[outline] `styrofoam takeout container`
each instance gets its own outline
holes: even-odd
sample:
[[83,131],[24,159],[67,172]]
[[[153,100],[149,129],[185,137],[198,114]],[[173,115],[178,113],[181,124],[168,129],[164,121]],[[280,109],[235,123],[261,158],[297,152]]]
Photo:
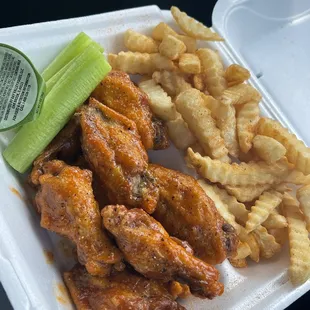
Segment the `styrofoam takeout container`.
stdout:
[[[263,114],[279,120],[293,131],[309,145],[310,137],[307,130],[310,113],[309,101],[310,97],[310,67],[308,31],[310,24],[310,4],[308,0],[262,0],[258,1],[226,0],[219,0],[213,12],[213,28],[226,39],[226,43],[212,43],[211,46],[219,50],[226,65],[232,63],[240,63],[251,69],[253,77],[250,82],[265,96],[261,105]],[[1,155],[0,160],[0,279],[15,309],[69,309],[73,307],[63,291],[61,271],[66,270],[70,264],[70,259],[64,257],[59,238],[39,227],[39,218],[33,210],[30,202],[26,200],[27,194],[25,183],[25,177],[21,177],[6,165]],[[104,46],[107,52],[117,52],[124,48],[122,41],[122,33],[128,28],[147,33],[159,22],[165,20],[172,25],[173,21],[169,12],[163,12],[156,6],[144,7],[79,18],[8,28],[0,30],[0,41],[14,46],[26,53],[39,70],[43,69],[69,41],[75,37],[80,31],[84,31]],[[310,289],[310,281],[295,289],[289,281],[287,270],[289,263],[288,248],[269,260],[263,260],[258,264],[250,263],[247,269],[235,269],[226,261],[218,267],[221,273],[221,280],[225,285],[225,292],[222,296],[211,301],[192,297],[182,303],[190,309],[283,309]],[[170,150],[150,152],[150,160],[181,171],[187,171],[181,154],[171,146]],[[0,134],[0,147],[1,153],[12,137],[12,132]],[[48,264],[44,253],[48,250],[54,252],[55,260],[54,264]],[[23,198],[19,197],[13,189],[17,189]]]

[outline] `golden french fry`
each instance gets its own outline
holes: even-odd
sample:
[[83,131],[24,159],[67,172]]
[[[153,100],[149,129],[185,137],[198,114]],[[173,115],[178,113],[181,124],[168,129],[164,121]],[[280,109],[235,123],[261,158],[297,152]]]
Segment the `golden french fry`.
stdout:
[[197,47],[197,43],[195,39],[188,36],[180,35],[175,32],[170,26],[163,22],[160,22],[153,30],[152,35],[153,39],[157,40],[158,41],[162,41],[165,35],[171,35],[182,41],[186,46],[186,49],[188,53],[193,53],[196,51]]
[[230,164],[213,159],[207,156],[203,157],[199,154],[194,152],[189,148],[187,152],[187,159],[192,166],[194,167],[201,176],[215,183],[217,182],[223,185],[243,186],[247,185],[268,184],[273,184],[279,177],[283,177],[289,172],[289,167],[285,159],[279,161],[271,166],[268,165],[264,162],[243,163],[239,164],[234,163]]
[[216,126],[215,122],[211,115],[211,111],[205,107],[203,98],[201,96],[199,91],[193,88],[183,92],[179,94],[175,101],[177,110],[179,112],[191,131],[195,136],[204,150],[206,154],[208,154],[213,158],[217,159],[225,157],[228,157],[228,151],[225,146],[219,130]]
[[284,228],[288,226],[286,218],[282,215],[278,214],[273,214],[271,213],[268,217],[262,224],[266,229],[273,229]]
[[240,225],[235,221],[235,217],[228,211],[228,207],[220,198],[216,193],[214,190],[212,185],[207,184],[204,180],[200,179],[198,182],[209,198],[210,197],[214,202],[215,206],[219,213],[224,219],[224,220],[232,226],[233,226],[236,231],[237,234],[241,233],[240,232]]
[[237,248],[237,254],[232,258],[235,259],[242,259],[247,257],[251,254],[251,250],[249,246],[246,242],[239,241]]
[[201,66],[199,58],[197,55],[188,53],[183,53],[185,54],[180,55],[179,63],[179,67],[182,72],[190,74],[199,74],[201,70]]
[[260,116],[259,117],[260,112],[259,108],[258,103],[254,101],[250,101],[242,106],[237,115],[237,132],[240,148],[242,152],[247,153],[251,149],[252,145],[252,141],[255,135],[256,130],[257,126]]
[[246,268],[247,266],[247,262],[245,258],[241,259],[228,258],[229,261],[232,266],[236,268]]
[[228,185],[224,187],[230,195],[235,196],[238,201],[243,202],[248,202],[252,201],[258,197],[266,190],[270,189],[272,186],[272,184],[260,184],[256,185],[248,186],[250,185],[244,186],[232,186]]
[[149,55],[153,64],[155,68],[152,73],[157,70],[164,70],[173,71],[177,70],[177,66],[174,63],[174,62],[167,58],[163,56],[158,53],[154,53]]
[[270,258],[280,251],[282,246],[278,243],[277,243],[273,235],[269,234],[266,228],[261,226],[260,226],[255,229],[253,233],[257,240],[260,248],[260,253],[262,257],[266,258]]
[[152,79],[150,79],[139,83],[139,88],[145,92],[148,96],[151,110],[155,115],[164,120],[167,121],[176,119],[177,115],[176,109],[174,104],[171,99],[163,89]]
[[161,22],[153,29],[152,34],[153,39],[157,41],[162,41],[165,35],[178,35],[170,26],[163,22]]
[[191,84],[187,82],[183,76],[176,72],[164,71],[157,71],[153,73],[152,77],[155,81],[156,83],[161,85],[168,95],[173,97],[186,90],[192,88]]
[[248,215],[248,219],[245,226],[246,230],[249,232],[253,231],[255,229],[261,224],[266,221],[271,212],[277,207],[279,206],[282,200],[282,194],[273,190],[269,190],[269,191],[264,192],[255,203],[255,204],[251,209],[250,213]]
[[286,194],[283,199],[283,205],[282,203],[283,212],[287,219],[288,223],[289,246],[290,248],[290,265],[289,270],[290,278],[291,282],[295,285],[299,285],[307,281],[310,277],[310,241],[306,227],[306,223],[304,222],[304,218],[299,208],[298,202],[290,195]]
[[145,53],[131,52],[121,52],[117,55],[109,54],[108,58],[111,65],[113,69],[120,70],[130,74],[151,74],[157,70],[175,70],[176,68],[175,64],[170,60],[162,56],[158,53],[149,54]]
[[224,140],[225,145],[229,152],[232,156],[237,157],[239,152],[239,148],[237,140],[236,123],[235,110],[234,106],[223,105],[217,100],[211,96],[206,95],[201,93],[203,99],[206,106],[211,112],[212,117],[215,119],[217,127],[221,130],[221,135]]
[[187,53],[195,53],[195,52],[197,49],[197,41],[193,38],[188,36],[182,35],[174,35],[173,33],[173,37],[174,36],[185,44]]
[[281,244],[279,245],[284,245],[286,242],[288,238],[288,232],[287,228],[277,228],[275,229],[270,229],[268,230],[269,234],[273,235],[277,243]]
[[281,158],[286,154],[286,150],[284,146],[276,140],[270,137],[260,135],[256,135],[253,140],[253,147],[257,155],[262,159],[271,164],[272,163],[277,161]]
[[128,50],[133,52],[148,53],[157,53],[159,44],[153,39],[152,38],[134,31],[131,29],[129,29],[125,32],[124,37],[124,44]]
[[[229,212],[234,215],[236,220],[239,224],[244,225],[247,221],[249,212],[244,204],[237,201],[237,199],[233,196],[229,195],[225,189],[221,189],[215,185],[214,184],[213,188],[220,198],[228,207]],[[268,229],[275,228],[280,228],[287,227],[287,222],[284,216],[283,216],[279,214],[271,213],[267,219],[266,220],[262,225]]]
[[248,214],[249,212],[246,208],[244,204],[237,201],[237,199],[233,196],[229,195],[225,189],[222,189],[215,185],[214,184],[213,188],[215,192],[220,198],[228,207],[229,212],[235,216],[236,221],[240,224],[245,225],[246,222],[248,218]]
[[297,198],[300,203],[300,206],[305,218],[306,223],[308,231],[310,232],[310,184],[306,185],[305,185],[297,190]]
[[220,104],[216,112],[216,120],[217,124],[221,131],[221,134],[224,140],[225,145],[231,155],[237,158],[239,153],[239,147],[237,139],[237,129],[236,112],[234,106],[230,105],[224,105]]
[[220,58],[218,54],[214,51],[210,49],[206,48],[202,48],[197,51],[197,54],[200,60],[202,68],[201,71],[204,74],[206,87],[208,91],[211,95],[215,97],[219,97],[227,87],[226,81],[224,77],[224,68]]
[[180,114],[178,113],[176,114],[178,115],[175,120],[169,121],[166,123],[168,131],[169,138],[170,138],[175,147],[181,150],[187,149],[188,147],[196,142],[196,139],[189,129],[188,126],[182,118]]
[[220,98],[220,101],[224,104],[226,104],[241,105],[251,101],[252,102],[256,102],[256,103],[260,102],[261,98],[262,98],[261,95],[255,88],[248,84],[237,84],[239,85],[232,86],[224,90]]
[[290,183],[297,185],[301,185],[310,184],[310,175],[305,176],[303,173],[297,170],[293,170],[283,181],[283,182]]
[[273,138],[282,144],[287,150],[286,155],[290,163],[294,164],[296,169],[307,175],[310,174],[310,149],[306,147],[302,141],[297,139],[295,135],[291,133],[278,122],[274,120],[267,118],[261,118],[258,124],[257,132],[258,134],[268,136]]
[[161,55],[166,57],[172,60],[175,60],[179,58],[181,54],[185,53],[186,49],[186,47],[184,43],[175,37],[171,35],[167,34],[169,35],[165,35],[162,41],[159,46],[159,51]]
[[204,101],[204,103],[205,107],[211,111],[211,113],[212,117],[216,120],[218,118],[218,114],[217,114],[220,104],[221,103],[212,96],[208,95],[207,95],[202,92],[200,92],[200,95]]
[[223,41],[223,38],[218,35],[218,34],[214,32],[209,28],[204,25],[193,18],[188,16],[186,13],[180,11],[177,7],[173,6],[171,8],[171,13],[176,22],[181,29],[188,35],[196,39],[211,41]]
[[247,243],[249,246],[251,250],[250,258],[254,261],[257,262],[259,262],[260,252],[259,244],[254,236],[253,232],[249,233],[248,234],[244,227],[240,225],[239,230],[239,237],[241,241]]
[[108,61],[112,68],[114,69],[118,69],[117,60],[118,58],[116,54],[110,54],[112,53],[108,54]]
[[109,54],[108,58],[111,65],[113,69],[119,70],[132,74],[151,74],[155,69],[155,67],[151,60],[150,54],[144,53],[122,52],[121,51],[118,55],[110,54]]
[[226,69],[225,73],[225,77],[229,87],[239,84],[241,84],[250,78],[250,72],[245,68],[237,64],[232,64]]
[[238,158],[239,152],[239,147],[237,139],[237,124],[235,107],[231,105],[220,105],[220,106],[217,112],[218,117],[217,119],[217,123],[221,131],[221,134],[223,138],[230,155],[235,156],[233,157]]
[[193,87],[201,91],[204,91],[205,87],[204,78],[203,74],[196,74],[192,76],[192,81]]

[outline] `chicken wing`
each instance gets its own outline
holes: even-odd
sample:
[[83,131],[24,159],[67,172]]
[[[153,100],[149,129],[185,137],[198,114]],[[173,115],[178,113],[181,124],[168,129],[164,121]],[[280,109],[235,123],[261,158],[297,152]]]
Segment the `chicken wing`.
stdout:
[[168,142],[167,133],[163,122],[155,118],[152,114],[149,104],[147,95],[134,85],[130,79],[129,75],[121,71],[111,71],[107,77],[99,84],[92,94],[93,97],[119,113],[125,116],[136,123],[138,131],[141,137],[143,145],[147,149],[163,149],[168,147]]
[[188,242],[193,248],[196,255],[203,260],[212,264],[217,264],[222,262],[225,258],[233,255],[236,251],[238,240],[233,227],[225,222],[216,209],[212,200],[208,197],[195,179],[188,175],[153,164],[149,164],[149,171],[156,180],[160,193],[159,201],[155,211],[152,216],[161,223],[170,235],[177,237]]
[[95,201],[91,185],[92,179],[92,173],[88,170],[83,170],[77,167],[68,166],[62,161],[55,160],[45,163],[42,167],[44,174],[39,177],[40,188],[36,195],[35,199],[38,210],[41,214],[41,226],[47,229],[65,236],[72,240],[77,246],[78,258],[81,264],[85,265],[89,273],[93,275],[105,275],[110,273],[112,265],[119,270],[124,265],[121,261],[122,257],[121,253],[108,237],[102,228],[100,214],[97,202]]
[[218,282],[219,272],[212,266],[195,257],[170,237],[161,224],[141,209],[135,209],[127,210],[126,207],[118,205],[114,206],[111,205],[104,208],[101,212],[104,226],[115,238],[119,248],[123,253],[127,261],[140,273],[147,277],[164,281],[168,281],[176,279],[181,279],[188,284],[192,293],[203,298],[212,298],[222,294],[223,290],[223,285]]
[[33,168],[29,177],[29,183],[36,188],[39,184],[39,178],[43,173],[42,168],[45,163],[51,160],[55,159],[59,159],[63,160],[67,162],[72,162],[76,160],[81,154],[81,148],[79,140],[79,128],[77,118],[73,117],[69,122],[58,134],[40,155],[36,159],[33,164]]
[[155,280],[150,280],[133,272],[125,271],[106,277],[94,277],[88,274],[83,266],[76,266],[70,271],[64,273],[64,279],[73,300],[78,310],[141,310],[177,310],[186,309],[175,301],[173,297],[168,291],[165,285]]
[[80,119],[82,135],[82,148],[86,159],[89,163],[92,169],[99,176],[102,183],[107,190],[111,201],[121,204],[125,204],[132,207],[143,207],[147,212],[151,213],[156,206],[158,198],[158,190],[155,185],[152,178],[147,169],[148,163],[148,159],[147,154],[142,144],[134,122],[100,103],[96,100],[91,98],[88,106],[84,106],[80,112]]

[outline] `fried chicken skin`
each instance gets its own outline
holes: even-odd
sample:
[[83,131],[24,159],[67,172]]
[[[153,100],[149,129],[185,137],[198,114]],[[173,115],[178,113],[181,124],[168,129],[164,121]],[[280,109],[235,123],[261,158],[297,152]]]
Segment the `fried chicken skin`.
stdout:
[[137,87],[134,84],[127,73],[120,71],[111,71],[97,87],[92,94],[93,97],[107,106],[135,122],[143,144],[146,149],[163,149],[169,147],[168,142],[167,133],[163,122],[153,117],[149,104],[147,95]]
[[137,273],[126,270],[120,273],[116,273],[107,277],[93,277],[81,266],[77,265],[70,271],[64,273],[64,279],[73,300],[76,306],[77,310],[162,310],[181,310],[185,308],[178,304],[168,290],[166,285],[154,280],[147,279]]
[[180,279],[190,286],[191,293],[202,298],[207,298],[211,299],[223,293],[223,285],[218,282],[219,276],[219,272],[212,266],[195,257],[180,244],[171,239],[161,224],[141,209],[133,209],[129,210],[125,207],[120,205],[111,205],[104,208],[101,212],[104,226],[115,238],[119,248],[123,253],[125,258],[134,268],[134,269],[148,278],[156,279],[168,282],[168,281]]
[[217,264],[229,257],[234,255],[237,247],[238,239],[233,227],[225,222],[218,212],[212,200],[208,197],[195,179],[188,175],[154,164],[150,164],[148,169],[155,179],[160,192],[160,196],[158,204],[155,211],[152,215],[156,220],[160,222],[170,235],[177,237],[188,242],[194,250],[195,255],[207,262],[211,264]]
[[105,188],[107,189],[110,200],[116,203],[123,204],[133,207],[141,207],[151,214],[153,212],[158,200],[158,190],[155,185],[152,177],[147,170],[148,162],[147,154],[142,144],[134,122],[90,97],[89,105],[83,107],[80,112],[80,120],[82,137],[81,138],[83,152],[86,159],[90,165],[92,170],[96,172]]
[[41,226],[47,229],[67,237],[73,241],[77,246],[78,258],[81,264],[85,265],[89,274],[103,276],[109,274],[112,266],[116,264],[116,268],[122,268],[122,255],[118,249],[113,244],[102,227],[100,214],[97,202],[95,201],[91,185],[92,181],[92,173],[88,170],[83,170],[77,167],[69,166],[63,162],[58,160],[46,162],[42,167],[43,173],[39,178],[40,188],[36,195],[35,200],[38,210],[41,214]]

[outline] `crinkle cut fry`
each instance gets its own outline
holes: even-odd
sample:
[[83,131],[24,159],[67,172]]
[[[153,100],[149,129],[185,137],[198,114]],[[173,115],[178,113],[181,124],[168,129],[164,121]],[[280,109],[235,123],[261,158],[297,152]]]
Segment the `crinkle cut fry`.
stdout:
[[240,105],[244,104],[248,102],[253,101],[257,103],[259,103],[262,97],[260,93],[252,86],[249,84],[239,84],[225,89],[220,98],[221,103],[225,104]]
[[223,105],[217,100],[211,96],[200,93],[203,99],[206,106],[211,112],[212,117],[215,119],[217,127],[221,130],[221,135],[224,140],[225,145],[229,152],[232,156],[237,158],[239,154],[239,147],[237,139],[236,118],[236,113],[234,105]]
[[300,203],[300,206],[302,211],[304,215],[307,226],[308,231],[310,232],[310,184],[308,184],[298,189],[297,194],[297,198]]
[[258,134],[268,136],[273,138],[279,142],[287,149],[286,156],[289,162],[295,165],[295,168],[300,171],[306,175],[310,174],[310,149],[300,140],[298,140],[296,136],[288,131],[288,129],[284,128],[279,122],[268,118],[261,118],[258,124],[257,132]]
[[271,166],[270,166],[263,162],[248,163],[235,164],[237,163],[230,164],[215,160],[207,156],[203,157],[198,153],[194,153],[190,147],[187,152],[187,160],[191,166],[193,166],[201,176],[215,183],[220,183],[223,185],[243,186],[247,185],[266,184],[270,184],[274,183],[276,179],[288,173],[289,167],[284,159]]
[[204,148],[205,153],[210,154],[211,157],[219,159],[224,157],[228,157],[228,151],[225,146],[224,141],[220,134],[220,130],[216,126],[215,122],[211,115],[211,111],[205,107],[203,98],[201,97],[200,92],[196,89],[193,88],[183,92],[177,97],[176,102],[176,107],[178,111],[182,116],[189,128],[194,134],[197,138],[200,144]]
[[191,84],[186,81],[184,77],[184,76],[177,72],[173,72],[164,70],[162,71],[157,71],[153,73],[152,77],[154,81],[158,84],[160,84],[162,88],[166,91],[169,96],[173,97],[188,89],[192,88]]
[[213,41],[223,41],[223,38],[218,35],[218,34],[214,32],[209,28],[204,25],[193,18],[188,16],[185,12],[181,12],[177,7],[173,6],[171,8],[171,13],[176,22],[179,26],[185,33],[191,37],[202,40]]
[[174,104],[171,99],[163,89],[160,85],[156,84],[156,82],[152,79],[146,80],[139,83],[139,88],[144,91],[147,95],[149,99],[151,111],[162,120],[168,121],[176,119],[177,115],[176,109]]
[[245,68],[237,64],[233,64],[228,67],[227,68],[225,72],[225,77],[227,81],[229,87],[232,86],[239,84],[241,84],[250,78],[250,72]]
[[[235,197],[228,195],[226,191],[217,187],[216,185],[208,185],[204,187],[208,190],[207,193],[215,202],[216,206],[217,205],[216,201],[219,200],[210,195],[212,194],[211,189],[212,187],[213,192],[217,194],[220,199],[226,206],[229,212],[234,216],[236,220],[241,220],[241,222],[245,223],[247,219],[249,211],[246,208],[244,204],[238,202]],[[273,236],[269,234],[265,227],[258,225],[252,234],[256,240],[259,245],[260,250],[259,252],[262,257],[266,258],[270,258],[280,250],[281,246],[278,244]],[[247,242],[251,243],[249,235],[245,232],[243,227],[235,223],[231,223],[231,219],[234,217],[229,217],[225,216],[231,225],[235,228],[239,235],[241,235],[242,242],[238,244],[237,254],[233,259],[242,259],[252,254],[251,248]],[[204,184],[203,181],[199,181],[200,185]]]
[[200,60],[202,68],[201,72],[204,74],[206,87],[209,93],[216,98],[220,96],[227,87],[227,84],[223,74],[225,74],[223,65],[221,60],[218,54],[214,50],[206,48],[202,48],[197,51],[197,54]]
[[162,41],[165,35],[171,35],[182,41],[186,46],[186,49],[188,53],[193,53],[195,52],[197,48],[197,44],[196,39],[193,38],[188,36],[182,35],[177,34],[170,26],[163,22],[161,22],[153,29],[152,34],[153,39],[157,41]]
[[248,215],[248,220],[246,223],[246,229],[249,233],[255,229],[267,219],[269,215],[275,208],[279,206],[282,200],[282,194],[279,193],[273,190],[270,190],[263,193],[256,202],[254,206],[252,206],[251,211]]
[[123,71],[129,74],[146,74],[150,75],[157,70],[169,70],[173,71],[177,68],[173,62],[173,61],[157,53],[147,54],[149,53],[129,52],[121,52],[117,55],[113,54],[108,54],[108,59],[113,69]]
[[150,53],[157,53],[158,51],[158,42],[157,42],[153,39],[152,38],[142,34],[136,32],[131,29],[128,29],[124,34],[124,43],[128,50],[133,52]]
[[242,152],[247,153],[251,149],[252,145],[252,141],[255,135],[256,130],[257,126],[260,116],[260,112],[258,102],[254,101],[249,102],[244,104],[239,110],[237,114],[237,131],[240,148]]
[[259,244],[261,256],[265,258],[270,258],[280,251],[281,250],[281,246],[275,239],[273,235],[269,234],[266,228],[262,226],[258,226],[253,232]]
[[[229,195],[225,189],[222,189],[215,185],[213,185],[214,191],[219,195],[221,199],[228,207],[229,212],[235,216],[237,222],[244,226],[248,219],[249,210],[247,210],[246,206],[242,203],[237,200],[236,197]],[[262,224],[266,229],[282,228],[287,227],[287,222],[285,217],[274,211],[269,216]]]
[[310,241],[304,220],[303,214],[300,212],[299,205],[295,198],[287,194],[284,197],[282,206],[283,212],[287,219],[288,223],[289,242],[290,248],[290,262],[289,273],[291,282],[295,285],[299,285],[307,281],[310,277]]

